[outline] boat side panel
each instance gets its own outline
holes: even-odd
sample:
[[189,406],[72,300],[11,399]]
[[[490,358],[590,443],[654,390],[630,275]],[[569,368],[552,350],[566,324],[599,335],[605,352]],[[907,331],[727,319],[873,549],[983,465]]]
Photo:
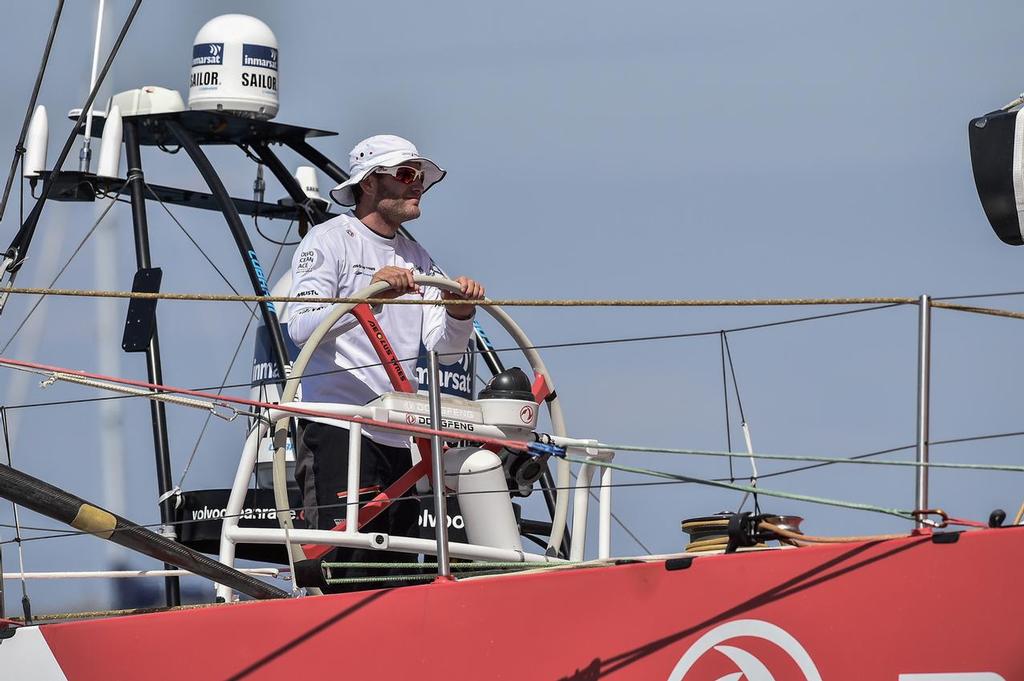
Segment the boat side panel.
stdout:
[[6,638],[0,639],[0,678],[12,681],[30,680],[35,681],[67,681],[67,677],[62,671],[41,632],[39,627],[27,626],[16,629],[12,635]]
[[325,675],[353,678],[496,679],[709,679],[744,673],[752,679],[762,666],[777,679],[928,679],[928,674],[987,674],[986,681],[1024,679],[1023,634],[1015,623],[1024,606],[1024,592],[1007,586],[1006,575],[1024,563],[1024,528],[963,532],[955,543],[936,543],[929,537],[697,558],[689,568],[669,571],[662,562],[500,577],[334,596],[252,603],[43,627],[46,638],[70,681],[117,678],[176,679],[255,679]]

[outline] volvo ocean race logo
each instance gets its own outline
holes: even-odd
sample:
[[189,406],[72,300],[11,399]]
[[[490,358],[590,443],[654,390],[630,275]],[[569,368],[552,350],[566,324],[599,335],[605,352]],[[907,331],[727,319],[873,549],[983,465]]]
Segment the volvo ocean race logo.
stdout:
[[198,66],[221,65],[223,62],[223,43],[201,43],[193,45],[193,50],[192,67]]
[[[760,659],[748,651],[734,645],[724,645],[726,641],[740,637],[757,638],[771,643],[785,653],[800,671],[804,681],[821,681],[821,676],[806,650],[792,635],[775,625],[764,621],[749,619],[725,623],[704,634],[686,651],[668,677],[669,681],[684,681],[694,665],[708,654],[723,655],[731,661],[737,671],[721,677],[715,681],[737,681],[742,678],[751,681],[777,681],[768,668]],[[787,676],[782,678],[795,678]]]

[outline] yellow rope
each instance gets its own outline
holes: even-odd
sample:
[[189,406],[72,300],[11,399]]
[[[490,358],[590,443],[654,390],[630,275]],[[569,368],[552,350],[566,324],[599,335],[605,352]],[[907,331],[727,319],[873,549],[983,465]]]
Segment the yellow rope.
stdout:
[[[855,305],[916,305],[920,300],[912,297],[864,297],[725,299],[503,299],[477,300],[427,300],[416,298],[391,299],[387,298],[311,297],[208,294],[194,293],[144,292],[20,287],[2,289],[4,293],[33,295],[73,297],[116,298],[163,300],[274,303],[296,302],[330,304],[344,304],[366,302],[372,304],[431,305],[456,305],[471,304],[485,306],[520,307],[710,307],[777,306]],[[1024,320],[1024,312],[1020,312],[937,301],[932,301],[931,307]]]
[[1018,319],[1024,319],[1024,313],[1006,310],[972,306],[967,306],[939,301],[937,302],[933,301],[931,306],[951,310]]
[[787,530],[773,524],[761,521],[760,527],[781,536],[799,543],[845,543],[875,541],[904,538],[910,536],[906,533],[900,534],[888,534],[857,536],[840,536],[830,537],[807,535]]
[[11,287],[4,292],[17,294],[67,296],[78,297],[135,298],[139,299],[238,302],[296,302],[329,304],[362,302],[400,304],[466,304],[510,306],[609,307],[771,306],[840,305],[895,304],[917,304],[917,298],[899,297],[796,298],[777,298],[732,300],[720,299],[665,299],[661,300],[635,299],[614,300],[610,299],[536,299],[446,300],[400,299],[378,298],[267,296],[183,293],[167,293],[16,287]]
[[[158,606],[142,608],[91,611],[67,613],[33,614],[32,619],[33,623],[38,622],[49,622],[82,619],[93,619],[117,616],[123,616],[164,612],[190,610],[215,607],[221,607],[230,604],[222,603],[205,603],[201,604],[189,604],[177,606]],[[20,617],[9,618],[21,625],[25,625],[24,619]]]
[[[759,523],[759,528],[777,535],[779,541],[786,542],[799,546],[821,543],[846,543],[889,540],[908,537],[907,533],[858,536],[840,536],[830,537],[807,535],[789,530],[768,522],[763,521]],[[728,518],[714,520],[684,521],[681,525],[683,530],[692,534],[693,531],[719,530],[723,533],[690,542],[684,550],[689,553],[723,550],[727,547],[729,539],[727,535]],[[765,544],[758,544],[760,548]]]

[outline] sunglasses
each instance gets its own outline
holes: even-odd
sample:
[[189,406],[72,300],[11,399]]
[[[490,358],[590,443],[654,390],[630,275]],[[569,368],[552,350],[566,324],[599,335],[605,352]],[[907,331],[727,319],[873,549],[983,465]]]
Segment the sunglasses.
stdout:
[[375,174],[386,174],[391,176],[401,183],[409,185],[423,178],[425,174],[424,170],[415,168],[410,166],[398,166],[387,168],[379,168],[375,170]]

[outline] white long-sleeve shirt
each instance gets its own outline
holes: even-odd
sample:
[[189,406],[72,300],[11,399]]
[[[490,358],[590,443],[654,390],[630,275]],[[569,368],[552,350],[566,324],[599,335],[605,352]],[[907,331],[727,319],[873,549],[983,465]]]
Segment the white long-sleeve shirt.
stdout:
[[[290,297],[347,297],[369,285],[376,271],[386,265],[412,269],[417,274],[440,274],[427,252],[418,244],[400,235],[388,238],[376,234],[351,214],[344,214],[313,227],[302,240],[293,257]],[[303,401],[362,405],[393,388],[371,344],[359,325],[352,327],[352,316],[345,315],[314,351],[302,378]],[[472,319],[458,320],[448,314],[444,306],[405,305],[386,305],[376,316],[407,376],[415,382],[415,367],[421,341],[426,348],[442,353],[462,354],[465,350],[473,327]],[[301,348],[332,307],[318,303],[290,303],[288,334]],[[368,428],[363,431],[372,439],[384,445],[403,447],[409,440],[399,432]],[[421,293],[402,296],[441,299],[441,292],[433,287],[423,287]]]

